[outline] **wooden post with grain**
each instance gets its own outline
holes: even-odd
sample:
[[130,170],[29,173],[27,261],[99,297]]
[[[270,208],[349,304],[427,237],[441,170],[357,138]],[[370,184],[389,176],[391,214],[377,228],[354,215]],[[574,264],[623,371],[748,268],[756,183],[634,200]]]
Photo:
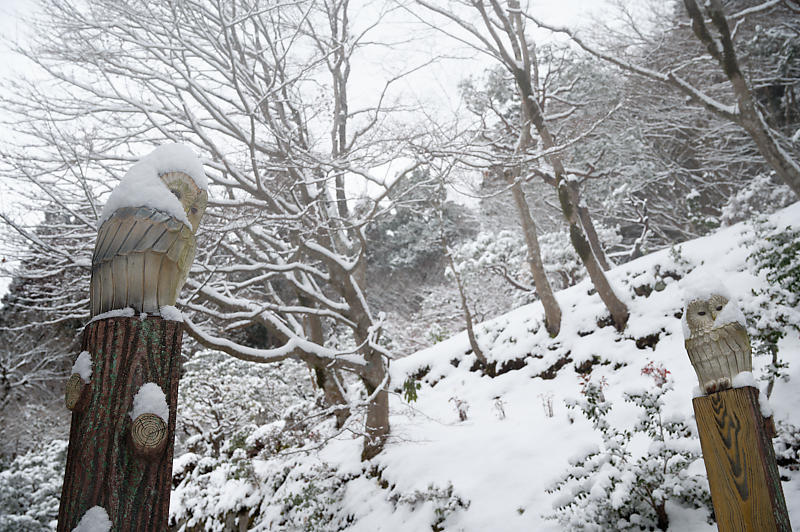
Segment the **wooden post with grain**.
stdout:
[[792,532],[768,425],[760,413],[758,389],[751,387],[729,389],[693,399],[693,404],[718,528],[720,532],[735,531],[767,532],[771,531]]
[[[58,532],[70,532],[77,526],[105,531],[167,531],[183,326],[180,314],[174,306],[179,292],[188,275],[196,250],[195,235],[207,204],[207,182],[202,165],[190,148],[175,143],[162,146],[136,164],[112,193],[103,212],[93,254],[90,290],[90,309],[93,319],[83,331],[83,351],[78,357],[66,389],[65,405],[73,412],[66,468],[58,518]],[[160,198],[135,193],[144,189]]]
[[[682,317],[684,326],[685,344],[689,359],[697,374],[701,392],[707,394],[694,399],[693,403],[718,531],[792,532],[771,439],[776,434],[772,418],[763,418],[758,388],[745,384],[754,382],[752,375],[752,354],[744,318],[736,302],[724,287],[705,277],[700,277],[700,284],[695,296],[687,299]],[[738,381],[744,387],[734,387]]]

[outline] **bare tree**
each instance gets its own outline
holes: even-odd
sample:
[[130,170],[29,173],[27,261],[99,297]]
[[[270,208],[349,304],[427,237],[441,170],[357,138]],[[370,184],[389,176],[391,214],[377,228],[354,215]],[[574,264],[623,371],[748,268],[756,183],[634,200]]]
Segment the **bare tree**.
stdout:
[[[513,158],[518,163],[546,159],[552,171],[538,169],[537,173],[550,182],[557,190],[562,212],[568,224],[571,242],[581,259],[598,293],[608,309],[618,330],[624,329],[629,315],[626,305],[617,297],[607,279],[598,256],[604,257],[598,242],[594,247],[587,238],[587,231],[596,236],[587,211],[583,211],[579,190],[574,180],[570,178],[563,161],[564,146],[558,144],[543,111],[535,83],[539,72],[532,68],[535,63],[531,56],[532,47],[525,32],[525,18],[517,0],[511,0],[504,6],[500,0],[466,0],[462,2],[451,1],[447,8],[423,0],[418,0],[419,4],[453,22],[469,36],[469,40],[451,33],[453,37],[469,44],[499,63],[513,77],[521,107],[522,127]],[[549,307],[548,330],[556,323],[554,307],[558,308],[554,298],[549,303],[548,291],[537,282],[536,286],[546,311]],[[528,235],[535,235],[535,228],[529,224],[525,234],[531,256],[536,250],[536,241]],[[478,15],[479,21],[477,25],[456,11],[464,6]],[[536,129],[541,147],[537,152],[532,149],[530,126]],[[523,174],[518,165],[509,178],[512,188]],[[535,279],[545,277],[532,260],[531,268]],[[517,191],[515,198],[519,206],[522,199]],[[522,208],[523,222],[533,220],[525,216]]]
[[[2,175],[6,179],[22,179],[34,197],[43,191],[72,216],[69,230],[87,235],[67,246],[56,237],[38,240],[26,227],[25,219],[5,212],[3,219],[42,253],[86,268],[101,202],[133,160],[161,141],[178,141],[194,146],[204,157],[211,195],[192,273],[179,302],[184,311],[186,330],[199,343],[244,360],[264,363],[296,358],[310,365],[341,425],[353,409],[366,408],[364,459],[379,453],[389,432],[387,364],[392,355],[383,347],[381,321],[367,304],[365,275],[366,227],[390,207],[386,205],[392,187],[417,165],[410,165],[391,180],[374,177],[370,169],[403,156],[407,139],[389,130],[392,111],[387,93],[396,77],[365,107],[351,109],[346,88],[352,61],[387,10],[371,6],[372,20],[354,27],[349,0],[274,2],[258,0],[201,0],[142,2],[44,0],[44,17],[36,26],[32,46],[18,50],[42,69],[47,81],[18,82],[3,98],[3,104],[14,114],[20,140],[3,151]],[[346,179],[374,182],[379,191],[356,212],[347,206]],[[268,330],[269,344],[254,346],[233,341],[231,332],[253,324]],[[355,375],[366,387],[366,399],[349,405],[343,371]],[[339,341],[350,347],[334,348],[329,335],[334,328],[348,332]],[[79,315],[89,315],[82,300]],[[36,205],[36,198],[28,197],[25,204]]]
[[[683,4],[689,17],[694,36],[702,46],[693,52],[694,57],[685,57],[661,70],[653,69],[642,61],[605,51],[589,43],[570,29],[549,25],[528,14],[524,15],[539,26],[555,32],[566,34],[580,47],[595,56],[609,62],[626,71],[674,88],[712,114],[742,128],[752,140],[764,159],[785,184],[800,197],[800,166],[787,148],[790,142],[784,134],[768,122],[754,95],[753,85],[759,81],[748,79],[742,69],[740,57],[735,45],[736,34],[742,24],[751,16],[781,10],[790,17],[800,12],[800,6],[794,1],[767,1],[749,6],[727,16],[721,0],[709,0],[703,3],[702,9],[695,0],[684,0]],[[684,73],[688,65],[704,63],[709,56],[728,82],[728,93],[719,98],[704,87],[691,81]],[[796,93],[797,78],[785,85],[787,93]],[[707,56],[703,56],[703,47]]]

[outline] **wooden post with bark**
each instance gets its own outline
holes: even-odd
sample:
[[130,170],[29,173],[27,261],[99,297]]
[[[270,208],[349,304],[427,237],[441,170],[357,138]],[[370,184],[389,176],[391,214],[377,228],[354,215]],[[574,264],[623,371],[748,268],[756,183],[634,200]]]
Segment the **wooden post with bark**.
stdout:
[[770,422],[762,417],[759,402],[759,390],[750,386],[725,390],[693,399],[693,403],[714,509],[719,531],[771,531],[790,532],[791,528],[771,438],[774,434]]
[[[91,357],[91,374],[88,384],[79,387],[78,396],[67,394],[67,403],[74,403],[66,469],[58,518],[58,531],[71,531],[91,507],[100,506],[107,512],[113,532],[167,530],[174,439],[183,324],[156,316],[142,318],[138,317],[114,317],[91,322],[85,329],[82,344]],[[169,410],[168,421],[165,425],[158,416],[150,413],[131,419],[132,406],[137,393],[145,383],[155,383],[165,392]]]

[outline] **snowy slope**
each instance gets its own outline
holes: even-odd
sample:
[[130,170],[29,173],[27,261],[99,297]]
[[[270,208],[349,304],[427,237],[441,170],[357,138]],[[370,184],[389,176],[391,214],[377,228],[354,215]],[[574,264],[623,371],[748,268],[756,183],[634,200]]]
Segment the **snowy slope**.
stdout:
[[[559,337],[550,340],[544,329],[541,304],[535,303],[478,326],[478,339],[490,362],[524,361],[524,367],[490,378],[468,370],[475,360],[464,333],[392,364],[392,384],[397,390],[409,375],[425,373],[417,402],[406,403],[399,394],[392,398],[392,441],[375,461],[391,488],[404,494],[452,485],[454,494],[470,505],[450,513],[443,525],[446,530],[559,530],[558,524],[542,517],[551,513],[554,497],[543,490],[568,467],[568,458],[600,440],[586,420],[565,408],[563,400],[579,396],[580,376],[575,368],[597,356],[600,362],[592,367],[593,380],[604,376],[608,383],[605,396],[615,404],[613,422],[621,427],[632,423],[635,407],[621,401],[622,391],[653,384],[641,371],[650,360],[662,363],[675,379],[675,389],[667,397],[666,411],[692,415],[691,396],[697,381],[683,346],[683,336],[678,316],[683,304],[682,285],[687,283],[686,277],[678,281],[665,276],[663,290],[650,293],[649,297],[635,295],[634,287],[657,284],[656,272],[704,272],[718,278],[746,310],[752,291],[766,282],[751,272],[746,263],[748,239],[753,239],[752,227],[740,224],[679,246],[687,265],[675,260],[675,253],[665,249],[614,269],[609,275],[619,295],[630,305],[631,317],[627,329],[620,335],[610,326],[598,328],[597,320],[606,314],[598,295],[588,295],[591,286],[586,281],[556,295],[565,315]],[[351,481],[343,508],[357,518],[350,530],[427,530],[436,519],[432,502],[413,507],[388,504],[385,490],[375,490],[375,483],[362,479],[363,487]],[[800,423],[799,363],[790,361],[791,382],[777,381],[771,400],[777,419]],[[704,512],[670,507],[671,530],[714,530],[706,524]],[[800,479],[794,478],[783,486],[793,523],[800,523]],[[775,214],[770,220],[778,226],[800,226],[800,203]],[[341,453],[358,454],[340,443],[329,446],[322,458],[338,462]],[[780,346],[785,358],[800,349],[797,334],[790,334]],[[467,421],[459,421],[455,402],[468,405]],[[549,367],[565,364],[551,380],[540,377]],[[754,374],[759,375],[766,357],[754,359]],[[546,416],[545,402],[552,401],[553,417]],[[649,348],[653,335],[658,335],[658,342]],[[691,466],[702,472],[702,462]]]
[[[684,415],[693,427],[691,397],[698,382],[686,355],[680,317],[685,289],[703,274],[719,279],[747,313],[758,315],[753,291],[767,286],[763,274],[756,275],[747,260],[756,236],[752,225],[738,224],[706,237],[648,255],[608,272],[613,286],[632,311],[628,327],[622,334],[603,322],[607,312],[587,281],[556,294],[564,316],[559,336],[551,339],[544,330],[541,304],[534,303],[477,326],[478,342],[497,372],[494,378],[472,369],[475,362],[465,332],[391,364],[391,438],[383,452],[369,463],[360,462],[361,436],[347,431],[327,441],[307,444],[315,449],[306,455],[279,440],[285,420],[259,428],[229,462],[217,462],[189,452],[175,460],[175,478],[195,475],[196,482],[183,481],[172,494],[171,521],[185,523],[183,530],[224,530],[223,520],[248,519],[250,530],[455,531],[545,531],[564,528],[548,518],[559,495],[544,491],[568,469],[569,460],[598,445],[602,437],[578,411],[566,409],[565,401],[581,398],[582,372],[596,382],[607,381],[603,395],[613,404],[608,420],[620,429],[631,429],[641,409],[622,400],[624,391],[653,388],[655,382],[641,371],[650,362],[666,367],[675,385],[665,396],[664,416]],[[789,381],[777,380],[771,400],[776,420],[800,425],[800,365],[791,356],[800,350],[797,332],[790,332],[779,344],[783,358],[789,361]],[[716,530],[706,522],[707,512],[668,504],[670,531]],[[790,478],[783,486],[793,523],[800,524],[800,474],[781,470]],[[800,227],[800,202],[770,217],[774,225]],[[403,384],[411,377],[419,383],[418,400],[409,403],[402,394]],[[651,443],[645,436],[635,436],[628,446],[635,456],[644,453]],[[766,356],[754,359],[754,374],[759,377],[768,361]],[[686,468],[687,474],[704,474],[703,463],[699,459]],[[287,452],[263,454],[257,440]],[[699,452],[699,439],[689,442]]]

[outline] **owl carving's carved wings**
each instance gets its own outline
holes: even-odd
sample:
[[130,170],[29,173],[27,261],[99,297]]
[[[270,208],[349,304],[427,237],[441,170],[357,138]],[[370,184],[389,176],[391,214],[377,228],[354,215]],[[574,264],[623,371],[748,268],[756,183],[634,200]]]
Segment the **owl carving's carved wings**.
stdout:
[[704,334],[694,335],[684,342],[691,362],[706,393],[731,386],[731,379],[741,371],[752,371],[751,348],[746,330],[739,322],[731,322],[712,329]]
[[178,294],[187,277],[195,254],[196,242],[192,230],[180,221],[162,212],[146,207],[125,207],[119,209],[100,227],[92,260],[92,276],[90,286],[91,316],[112,310],[130,307],[139,312],[158,313],[161,306],[174,305]]

